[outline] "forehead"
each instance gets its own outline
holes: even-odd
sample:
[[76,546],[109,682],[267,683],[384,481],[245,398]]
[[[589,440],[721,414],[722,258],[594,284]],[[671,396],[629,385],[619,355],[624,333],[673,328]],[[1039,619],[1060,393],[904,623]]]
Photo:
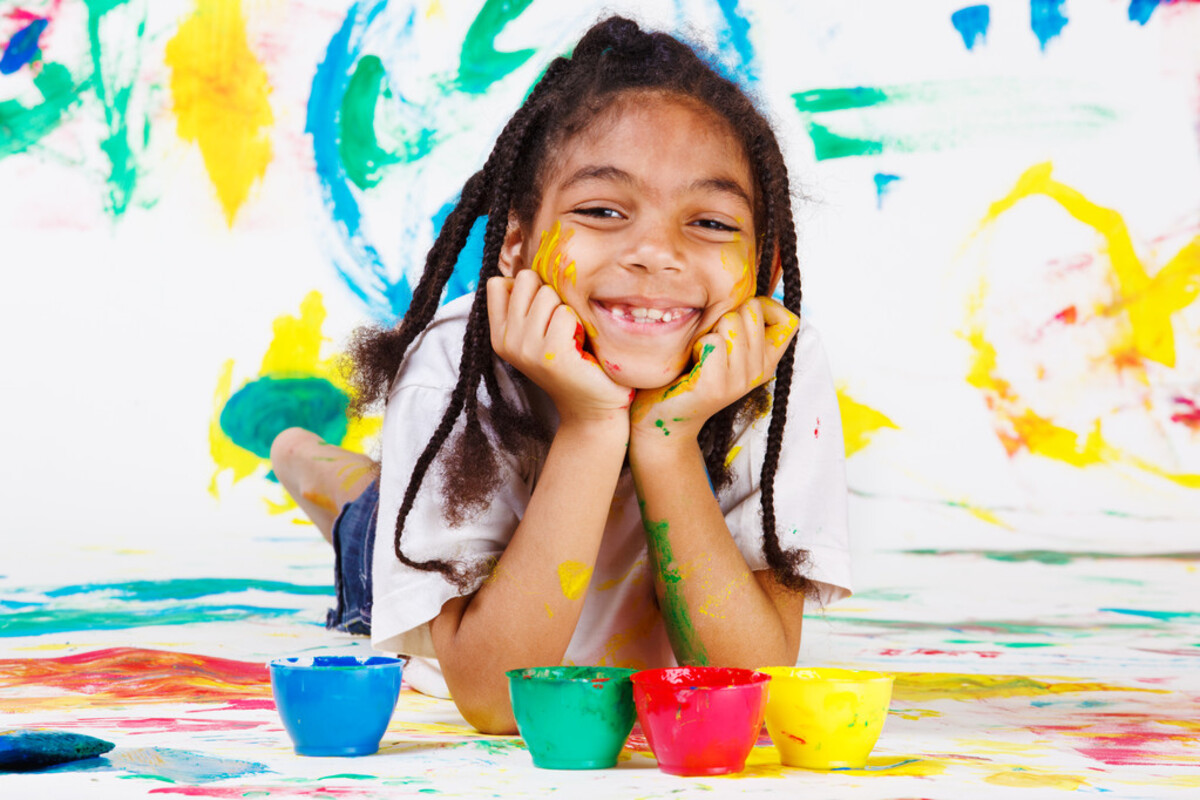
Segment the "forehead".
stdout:
[[550,191],[571,180],[579,171],[594,167],[612,167],[629,174],[651,178],[657,183],[709,181],[732,182],[741,187],[749,202],[754,195],[755,184],[747,155],[733,128],[726,119],[700,102],[681,96],[659,92],[626,92],[601,111],[583,128],[556,147],[543,186]]

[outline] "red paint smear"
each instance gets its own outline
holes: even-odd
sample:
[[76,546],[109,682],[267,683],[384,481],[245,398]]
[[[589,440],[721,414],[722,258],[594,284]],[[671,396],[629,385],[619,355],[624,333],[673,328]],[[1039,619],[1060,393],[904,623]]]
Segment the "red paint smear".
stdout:
[[[1069,744],[1072,748],[1081,754],[1107,765],[1195,766],[1200,758],[1200,744],[1195,733],[1144,715],[1116,712],[1088,715],[1088,721],[1078,725],[1030,726],[1029,731],[1041,734],[1057,734],[1087,741],[1081,744]],[[1155,726],[1162,726],[1163,730],[1156,730]]]
[[884,649],[879,651],[881,655],[888,656],[922,655],[977,656],[983,658],[996,658],[1002,654],[997,651],[976,651],[972,650],[956,651],[946,651],[934,649],[922,648],[915,648],[913,649]]
[[1172,398],[1177,407],[1184,409],[1171,415],[1171,421],[1183,424],[1193,429],[1200,430],[1200,406],[1193,400],[1181,396]]
[[821,419],[817,418],[815,427],[813,432],[814,438],[819,438],[820,426],[820,420]]
[[619,372],[621,369],[619,365],[604,359],[604,366],[609,370],[615,372]]
[[1077,311],[1076,306],[1072,305],[1055,315],[1054,319],[1062,322],[1066,324],[1075,324],[1077,320]]
[[55,728],[97,728],[130,730],[137,734],[172,732],[201,732],[247,730],[263,727],[272,724],[265,721],[199,719],[195,718],[147,718],[137,719],[115,718],[86,718],[66,721],[59,720],[53,723]]
[[42,659],[0,659],[0,690],[20,686],[45,686],[102,699],[149,703],[234,703],[247,698],[271,698],[268,670],[264,664],[217,658],[195,654],[134,648],[110,648],[65,657]]

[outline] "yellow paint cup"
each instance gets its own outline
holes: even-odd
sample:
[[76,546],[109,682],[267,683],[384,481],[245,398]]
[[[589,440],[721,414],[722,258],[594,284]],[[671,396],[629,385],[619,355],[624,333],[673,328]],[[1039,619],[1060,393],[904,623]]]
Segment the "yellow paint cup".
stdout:
[[812,769],[863,768],[881,732],[888,711],[894,677],[879,672],[826,668],[769,667],[757,670],[772,677],[765,719],[768,730],[784,765]]

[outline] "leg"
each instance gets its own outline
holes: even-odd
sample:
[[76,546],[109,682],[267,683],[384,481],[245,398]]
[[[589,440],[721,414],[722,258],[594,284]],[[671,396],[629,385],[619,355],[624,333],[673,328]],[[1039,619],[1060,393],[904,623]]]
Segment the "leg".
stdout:
[[301,428],[289,428],[278,435],[273,442],[270,457],[273,470],[285,489],[318,528],[326,540],[332,542],[333,524],[343,505],[356,499],[379,474],[378,464],[366,456],[324,442],[316,434]]

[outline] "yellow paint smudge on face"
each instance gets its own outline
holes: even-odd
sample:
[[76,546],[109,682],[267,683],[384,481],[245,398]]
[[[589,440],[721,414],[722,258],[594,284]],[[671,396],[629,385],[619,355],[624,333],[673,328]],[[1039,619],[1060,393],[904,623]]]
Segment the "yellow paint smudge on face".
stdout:
[[543,231],[540,236],[538,248],[529,267],[566,302],[562,289],[565,282],[574,285],[576,272],[575,261],[564,264],[567,256],[559,249],[567,243],[573,234],[573,230],[562,231],[561,222],[556,221],[549,231]]
[[[747,247],[742,238],[741,234],[735,234],[733,242],[721,249],[721,263],[725,270],[732,274],[736,272],[737,277],[729,295],[734,301],[737,307],[755,295],[756,285],[756,269],[754,265],[755,255],[753,246]],[[745,224],[740,219],[738,224]]]
[[569,600],[578,599],[586,590],[592,574],[592,567],[577,561],[568,561],[561,563],[558,567],[558,575],[563,595]]
[[240,0],[197,0],[195,10],[166,46],[166,63],[171,69],[171,88],[179,138],[197,144],[229,225],[249,195],[250,187],[264,176],[272,157],[269,130],[274,121],[268,98],[271,90],[265,70],[250,48]]
[[1022,676],[945,673],[895,673],[893,696],[899,702],[919,702],[933,700],[976,700],[988,698],[1038,696],[1085,692],[1142,692],[1166,694],[1167,690],[1114,685],[1097,682],[1081,682]]
[[897,425],[884,414],[855,400],[844,386],[840,385],[835,389],[842,423],[845,454],[849,457],[865,448],[879,431],[887,428],[898,429]]
[[544,357],[545,357],[545,360],[549,361],[553,361],[555,357],[555,353],[546,353]]
[[1016,768],[1011,770],[994,773],[983,778],[986,782],[993,785],[1026,788],[1042,788],[1063,789],[1072,792],[1082,786],[1088,785],[1084,778],[1070,775],[1051,773],[1021,768]]

